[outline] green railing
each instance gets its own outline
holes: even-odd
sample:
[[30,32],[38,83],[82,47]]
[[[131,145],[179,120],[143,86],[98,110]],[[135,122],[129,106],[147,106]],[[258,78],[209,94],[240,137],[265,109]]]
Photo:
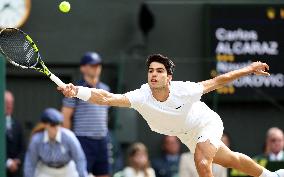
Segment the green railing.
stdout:
[[5,130],[5,126],[4,109],[4,100],[5,82],[5,61],[1,54],[0,55],[0,176],[2,177],[6,177],[6,149]]

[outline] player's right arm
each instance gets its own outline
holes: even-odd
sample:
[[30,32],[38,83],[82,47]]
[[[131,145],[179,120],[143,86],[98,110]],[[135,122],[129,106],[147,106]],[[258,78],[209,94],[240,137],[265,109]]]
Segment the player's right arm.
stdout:
[[76,97],[85,101],[89,101],[88,102],[100,105],[104,105],[122,107],[130,107],[131,105],[130,101],[129,100],[125,95],[121,94],[114,94],[102,89],[98,89],[92,88],[82,87],[74,86],[72,83],[68,84],[63,88],[57,88],[67,97]]
[[92,89],[91,92],[91,97],[88,101],[92,103],[100,105],[104,105],[120,107],[130,107],[131,105],[131,104],[129,100],[125,95],[121,94],[117,94],[111,93],[105,90],[101,89]]

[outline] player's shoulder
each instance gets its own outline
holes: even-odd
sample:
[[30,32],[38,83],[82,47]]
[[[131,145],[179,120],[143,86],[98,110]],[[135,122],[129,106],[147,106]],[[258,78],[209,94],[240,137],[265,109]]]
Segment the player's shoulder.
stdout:
[[188,81],[171,81],[171,85],[172,84],[176,86],[182,86],[190,84],[198,84],[196,82]]
[[185,96],[189,94],[190,93],[191,93],[198,88],[199,88],[199,84],[194,82],[188,81],[172,81],[171,84],[171,91],[173,91],[174,95],[183,96]]
[[138,92],[146,92],[150,90],[150,88],[148,84],[146,83],[147,84],[143,84],[139,87],[141,88],[138,88],[131,91],[134,92],[132,91]]
[[180,86],[184,85],[185,82],[183,81],[172,81],[169,83],[173,86]]
[[200,85],[200,83],[189,81],[172,81],[171,84],[175,89],[183,89],[195,87],[199,87]]
[[170,85],[173,89],[175,91],[180,92],[186,89],[187,87],[187,83],[183,81],[172,81],[170,84]]
[[148,84],[149,83],[144,83],[146,84],[142,84],[140,88],[140,89],[145,90],[150,90],[150,88]]
[[147,97],[148,96],[151,94],[151,90],[149,85],[147,84],[149,83],[144,83],[146,84],[141,85],[140,89],[138,89],[141,94],[141,96]]
[[141,103],[145,101],[146,98],[149,97],[150,93],[150,89],[148,85],[149,84],[142,84],[140,88],[130,91],[124,94],[129,100],[130,98],[130,102],[137,102]]

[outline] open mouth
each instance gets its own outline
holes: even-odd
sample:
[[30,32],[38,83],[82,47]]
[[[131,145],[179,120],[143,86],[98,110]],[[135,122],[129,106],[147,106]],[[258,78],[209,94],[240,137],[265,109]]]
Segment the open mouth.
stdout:
[[151,79],[151,80],[152,83],[156,83],[158,81],[155,79]]

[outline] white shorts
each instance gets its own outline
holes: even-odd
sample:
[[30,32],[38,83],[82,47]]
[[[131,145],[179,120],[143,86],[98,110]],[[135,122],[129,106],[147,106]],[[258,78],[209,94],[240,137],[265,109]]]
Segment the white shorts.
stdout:
[[204,127],[195,129],[190,132],[183,133],[176,136],[181,140],[181,142],[184,144],[188,147],[191,153],[194,153],[196,148],[197,143],[202,142],[209,140],[211,144],[212,144],[218,149],[222,143],[221,139],[223,132],[224,129],[222,120],[218,117],[218,118],[205,125]]

